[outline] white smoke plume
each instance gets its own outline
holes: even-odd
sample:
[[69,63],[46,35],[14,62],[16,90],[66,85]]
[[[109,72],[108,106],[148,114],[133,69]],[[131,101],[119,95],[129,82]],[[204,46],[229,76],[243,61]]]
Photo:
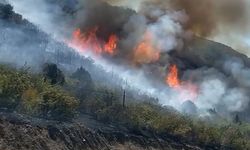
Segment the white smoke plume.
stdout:
[[[78,9],[74,14],[72,19],[68,17],[57,3],[51,4],[44,0],[12,0],[8,2],[14,6],[14,10],[19,13],[25,18],[36,25],[48,34],[53,35],[55,39],[60,40],[66,38],[73,29],[78,27],[84,29],[96,23],[101,24],[108,22],[106,25],[112,32],[117,30],[122,35],[119,44],[121,49],[119,53],[120,56],[116,59],[97,58],[91,54],[87,55],[95,59],[95,64],[104,67],[108,72],[112,72],[120,78],[127,82],[128,85],[136,91],[158,98],[160,103],[164,105],[170,105],[180,110],[180,105],[190,97],[179,97],[187,94],[186,90],[184,95],[177,90],[169,88],[165,83],[164,75],[167,73],[167,69],[171,63],[171,57],[169,53],[174,50],[185,50],[184,43],[187,38],[190,38],[190,31],[186,31],[184,27],[185,24],[190,18],[184,10],[178,10],[178,11],[159,8],[155,5],[142,5],[141,1],[135,1],[138,3],[123,2],[118,5],[126,3],[133,6],[136,9],[137,13],[125,8],[114,7],[94,1],[85,8],[80,7],[75,0],[70,3],[73,8],[76,4]],[[183,76],[183,80],[191,80],[194,84],[198,86],[198,93],[196,98],[192,100],[198,108],[204,110],[213,108],[224,113],[239,111],[244,111],[248,106],[250,96],[245,92],[249,89],[250,81],[248,75],[250,71],[248,67],[244,65],[241,61],[231,61],[225,60],[223,71],[217,70],[213,68],[198,68],[182,71]],[[146,64],[142,63],[142,67],[129,66],[127,60],[128,55],[133,51],[135,46],[142,41],[146,32],[151,32],[153,46],[162,53],[164,53],[161,59],[157,62],[146,61]],[[94,12],[87,12],[97,8],[101,8],[103,14],[92,14],[93,18],[89,14]],[[159,73],[157,76],[150,70],[155,67]],[[123,13],[125,9],[130,14],[128,15]],[[89,1],[82,0],[82,5]],[[114,63],[117,59],[123,62]],[[81,53],[81,55],[86,55],[86,53]],[[118,16],[117,18],[112,18]]]
[[[63,13],[61,7],[58,5],[48,5],[48,3],[44,0],[7,0],[7,2],[13,6],[15,11],[16,12],[22,15],[23,17],[31,22],[47,33],[58,38],[64,35],[61,34],[65,34],[66,29],[67,27],[65,23],[65,22],[67,18],[66,16],[63,20],[62,17]],[[74,0],[71,1],[66,4],[69,6],[74,5]]]
[[[183,12],[172,12],[163,13],[163,11],[157,22],[149,25],[148,28],[148,32],[152,33],[153,35],[153,41],[158,49],[164,52],[167,52],[174,49],[181,49],[183,45],[183,37],[185,34],[180,23],[185,17],[185,13]],[[158,15],[153,12],[152,13],[154,15]]]

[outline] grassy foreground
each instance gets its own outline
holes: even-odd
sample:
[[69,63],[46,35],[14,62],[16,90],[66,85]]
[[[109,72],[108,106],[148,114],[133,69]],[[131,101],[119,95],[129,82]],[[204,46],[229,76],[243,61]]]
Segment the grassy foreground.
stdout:
[[43,68],[43,72],[39,74],[34,74],[25,68],[17,70],[6,66],[0,66],[0,108],[9,111],[14,111],[36,117],[57,120],[70,120],[76,117],[80,113],[88,113],[96,117],[97,120],[110,123],[118,123],[136,131],[137,130],[145,129],[150,130],[160,135],[168,134],[181,139],[187,141],[201,145],[220,145],[227,146],[233,149],[250,149],[250,125],[246,123],[237,124],[229,122],[217,123],[206,122],[199,119],[192,119],[168,108],[159,105],[159,104],[142,101],[140,102],[132,102],[137,100],[130,99],[124,108],[116,90],[98,86],[98,83],[94,84],[89,73],[84,68],[80,68],[69,76],[64,76],[62,72],[58,69],[56,65],[47,65]]

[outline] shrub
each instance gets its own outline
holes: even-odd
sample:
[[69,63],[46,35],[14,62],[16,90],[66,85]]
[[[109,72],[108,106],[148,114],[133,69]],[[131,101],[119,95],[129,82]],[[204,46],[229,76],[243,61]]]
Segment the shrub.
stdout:
[[61,120],[65,119],[69,119],[73,118],[76,113],[76,109],[77,109],[79,105],[79,101],[73,97],[71,96],[70,96],[63,91],[57,88],[53,88],[51,87],[47,89],[42,93],[43,97],[43,100],[41,106],[41,115],[46,118],[51,119]]
[[9,110],[15,110],[19,112],[29,114],[35,116],[39,116],[50,119],[54,119],[58,120],[69,119],[73,118],[79,105],[79,101],[58,87],[52,86],[47,83],[43,81],[42,77],[37,75],[33,75],[24,70],[17,71],[17,70],[9,68],[5,66],[0,66],[0,107],[5,108]]
[[104,108],[97,111],[96,113],[97,119],[102,121],[105,122],[115,122],[124,123],[128,123],[129,114],[126,108],[125,108],[120,104],[114,104],[114,105],[106,107],[104,107]]
[[43,68],[43,72],[45,80],[46,82],[47,80],[50,84],[54,85],[56,84],[63,85],[65,82],[65,77],[61,70],[59,69],[58,68],[56,64],[45,64]]
[[93,91],[94,93],[94,84],[90,75],[84,68],[80,67],[77,71],[73,73],[71,77],[75,82],[75,84],[71,85],[71,87],[70,89],[78,99],[80,99],[81,102],[85,100],[92,94]]
[[1,107],[5,107],[10,109],[14,109],[17,107],[21,100],[23,92],[27,90],[28,88],[32,86],[31,82],[30,81],[30,76],[23,72],[15,72],[15,71],[10,69],[6,69],[3,67],[1,67],[0,70],[0,105]]
[[41,100],[42,102],[40,95],[40,93],[38,93],[38,90],[33,88],[31,88],[27,89],[27,90],[23,92],[22,96],[22,100],[20,111],[22,111],[28,114],[36,114],[39,112],[37,112],[40,106]]

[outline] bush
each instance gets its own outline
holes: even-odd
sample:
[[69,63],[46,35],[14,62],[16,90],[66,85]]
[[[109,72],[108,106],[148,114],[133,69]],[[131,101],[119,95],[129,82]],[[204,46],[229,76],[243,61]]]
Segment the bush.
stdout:
[[87,112],[92,114],[97,115],[96,113],[101,111],[106,108],[114,105],[120,102],[117,100],[119,100],[117,95],[113,92],[103,87],[98,87],[100,88],[96,89],[90,94],[88,96],[86,99],[81,99],[81,107],[82,111]]
[[236,128],[238,127],[220,127],[220,126],[197,120],[193,120],[176,112],[158,105],[144,102],[135,103],[131,103],[124,108],[120,102],[116,101],[111,105],[107,105],[105,96],[97,96],[95,99],[89,100],[85,102],[86,106],[97,118],[97,119],[106,123],[108,122],[112,122],[125,124],[135,130],[148,129],[157,133],[160,135],[169,135],[180,138],[185,141],[196,143],[198,145],[202,145],[207,148],[225,146],[225,149],[245,149],[249,148],[250,144],[248,136],[241,133],[250,133],[250,127],[245,127],[243,132]]
[[62,85],[65,83],[65,77],[61,70],[59,69],[58,68],[56,64],[45,64],[43,68],[43,72],[45,81],[47,81],[51,84],[53,85],[57,84]]
[[21,100],[23,92],[25,91],[32,86],[30,79],[31,77],[26,74],[27,73],[21,72],[17,72],[13,70],[9,69],[7,69],[4,67],[0,67],[0,107],[5,107],[10,109],[14,109],[17,107]]
[[94,93],[94,84],[90,75],[84,68],[80,67],[77,71],[73,73],[71,77],[74,81],[74,84],[69,88],[74,94],[81,102],[85,100],[92,94],[93,91]]
[[[121,123],[127,125],[133,129],[149,129],[160,135],[170,135],[174,137],[177,137],[182,140],[192,142],[198,145],[208,146],[204,149],[211,149],[208,147],[215,147],[228,146],[223,149],[249,149],[250,145],[250,124],[235,124],[219,126],[214,124],[209,124],[206,122],[198,120],[192,120],[188,117],[184,116],[173,110],[154,103],[144,102],[133,102],[137,100],[127,98],[127,107],[122,107],[122,103],[117,94],[119,92],[113,92],[113,90],[101,87],[94,89],[93,86],[93,91],[81,100],[81,110],[95,115],[97,119],[106,122],[110,122]],[[38,75],[33,75],[25,71],[19,71],[2,66],[0,66],[0,107],[18,111],[24,113],[49,119],[62,120],[69,120],[73,118],[77,112],[80,102],[68,93],[63,90],[61,86],[55,86],[43,81],[43,77]],[[91,77],[81,68],[72,76],[76,82],[69,86],[72,91],[77,90],[77,86],[85,82],[85,78],[90,84],[85,85],[92,85]],[[81,92],[80,87],[78,92]]]
[[4,66],[0,66],[0,107],[5,108],[12,111],[15,110],[19,112],[29,114],[33,116],[40,116],[49,119],[54,119],[58,120],[69,119],[73,118],[79,105],[79,101],[58,87],[52,86],[47,83],[43,81],[42,77],[36,75],[32,75],[26,71],[22,70],[18,71]]
[[63,91],[57,88],[52,88],[53,87],[46,89],[43,93],[42,92],[43,98],[41,106],[41,113],[43,117],[50,119],[61,120],[65,119],[69,119],[73,118],[76,113],[76,109],[77,109],[79,105],[79,101],[74,98],[75,97],[70,96]]
[[97,111],[96,114],[98,120],[105,122],[115,122],[124,123],[128,123],[129,114],[126,108],[125,108],[120,104],[114,104],[114,105],[106,107],[104,107],[104,108]]
[[37,114],[38,112],[38,110],[40,106],[39,106],[42,100],[41,96],[37,89],[31,88],[30,88],[28,89],[27,90],[23,92],[22,97],[22,103],[20,107],[21,107],[20,110],[21,111],[25,112],[23,113],[32,114]]

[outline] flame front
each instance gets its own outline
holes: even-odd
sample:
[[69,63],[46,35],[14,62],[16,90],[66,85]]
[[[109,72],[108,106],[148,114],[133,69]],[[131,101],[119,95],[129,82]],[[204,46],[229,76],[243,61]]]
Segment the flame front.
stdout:
[[82,33],[80,29],[76,29],[73,33],[72,35],[72,39],[69,41],[69,45],[72,47],[79,49],[82,51],[91,51],[95,53],[96,54],[100,54],[104,53],[108,54],[113,55],[115,54],[115,50],[117,47],[118,37],[114,34],[110,35],[108,40],[107,43],[103,42],[102,40],[98,39],[97,35],[98,27],[95,27],[84,33]]
[[104,47],[106,48],[104,48],[105,52],[107,52],[109,54],[114,55],[115,51],[114,51],[117,47],[118,37],[114,34],[112,34],[109,38],[108,42],[106,43]]
[[169,72],[169,73],[166,78],[166,81],[169,86],[173,88],[176,88],[180,86],[180,81],[178,77],[178,70],[176,65],[172,65],[171,67],[170,65]]
[[[97,35],[98,31],[98,27],[94,27],[86,32],[82,32],[81,29],[76,29],[72,34],[72,38],[67,43],[73,48],[80,51],[80,52],[89,51],[99,55],[107,54],[112,56],[116,54],[117,47],[119,40],[118,36],[114,34],[109,34],[108,38],[106,43],[105,40],[101,40]],[[166,84],[171,88],[178,93],[178,100],[182,102],[188,100],[195,100],[198,95],[198,87],[190,81],[181,81],[179,78],[178,66],[174,64],[169,67],[168,73],[165,79]],[[142,64],[154,62],[159,60],[160,56],[160,51],[157,47],[153,41],[153,37],[151,36],[150,32],[145,32],[145,33],[141,40],[135,47],[133,51],[133,62]]]
[[178,99],[183,102],[183,101],[190,100],[194,101],[197,98],[198,94],[198,87],[196,85],[189,81],[182,81],[179,79],[178,68],[175,64],[170,66],[168,75],[166,77],[166,84],[168,85],[179,93]]
[[[84,51],[90,51],[95,53],[93,54],[97,54],[99,55],[104,54],[108,54],[112,56],[116,54],[117,52],[117,47],[119,40],[118,36],[114,34],[111,34],[108,38],[107,42],[98,38],[97,33],[99,28],[97,27],[93,27],[95,28],[92,28],[86,32],[82,32],[79,28],[73,31],[72,36],[72,37],[69,42],[67,42],[70,46],[83,52]],[[152,35],[148,32],[146,32],[142,38],[141,42],[140,42],[135,46],[132,56],[133,54],[133,62],[142,64],[154,62],[160,59],[160,52],[153,43]]]

